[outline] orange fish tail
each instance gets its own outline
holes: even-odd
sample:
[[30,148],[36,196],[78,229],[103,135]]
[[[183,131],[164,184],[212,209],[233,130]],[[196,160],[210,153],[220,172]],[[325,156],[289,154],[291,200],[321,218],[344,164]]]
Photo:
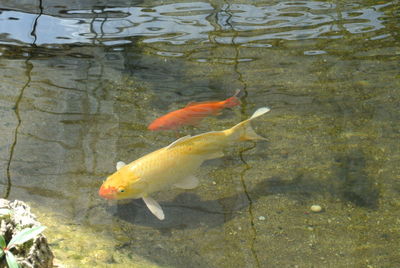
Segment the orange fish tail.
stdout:
[[232,96],[234,97],[231,97],[226,100],[225,99],[224,107],[227,108],[233,107],[241,104],[241,102],[236,96]]

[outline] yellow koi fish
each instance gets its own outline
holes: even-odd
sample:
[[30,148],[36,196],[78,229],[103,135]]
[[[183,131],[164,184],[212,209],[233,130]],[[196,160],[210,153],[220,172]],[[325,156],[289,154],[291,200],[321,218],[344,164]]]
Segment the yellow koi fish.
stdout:
[[162,208],[154,199],[149,196],[150,194],[164,189],[170,186],[173,186],[184,189],[192,189],[198,186],[198,180],[193,174],[196,169],[206,160],[222,157],[224,148],[238,141],[247,140],[266,140],[264,138],[255,133],[250,124],[250,121],[270,111],[267,107],[259,108],[249,119],[243,121],[231,128],[223,131],[213,131],[193,136],[187,136],[180,138],[169,145],[146,155],[128,164],[121,162],[117,162],[117,171],[106,179],[100,188],[99,193],[102,198],[117,200],[142,198],[149,209],[158,219],[162,220],[165,218]]

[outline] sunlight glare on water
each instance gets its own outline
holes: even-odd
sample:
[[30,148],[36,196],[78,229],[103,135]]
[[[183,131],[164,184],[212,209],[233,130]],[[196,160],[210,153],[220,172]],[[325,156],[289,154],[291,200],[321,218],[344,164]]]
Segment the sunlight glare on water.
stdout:
[[[316,38],[339,38],[343,37],[342,31],[357,33],[376,31],[384,27],[381,9],[385,8],[389,3],[364,7],[354,4],[345,6],[342,12],[336,4],[315,1],[291,2],[283,1],[270,5],[232,4],[224,4],[216,10],[210,3],[201,2],[179,3],[166,4],[149,8],[137,7],[106,7],[102,9],[74,10],[64,10],[62,17],[52,15],[42,14],[36,26],[36,45],[85,43],[90,44],[117,45],[129,42],[129,38],[143,36],[146,43],[154,43],[165,42],[176,45],[191,42],[209,42],[209,34],[215,30],[222,31],[237,31],[236,43],[246,43],[255,41],[275,39],[294,40]],[[1,17],[3,34],[8,35],[6,42],[21,43],[32,43],[32,38],[30,34],[32,21],[36,18],[37,14],[29,14],[19,11],[7,10],[2,12]],[[232,43],[231,36],[216,38],[217,43]],[[208,18],[213,14],[217,20],[217,26]]]

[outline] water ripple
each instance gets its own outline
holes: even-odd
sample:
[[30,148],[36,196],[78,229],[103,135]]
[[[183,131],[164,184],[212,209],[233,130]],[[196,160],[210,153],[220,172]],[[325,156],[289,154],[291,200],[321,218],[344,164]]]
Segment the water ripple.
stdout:
[[[109,7],[90,9],[59,10],[51,14],[46,9],[37,21],[35,45],[48,46],[66,44],[101,44],[109,46],[129,43],[139,36],[146,43],[167,43],[175,45],[197,42],[202,43],[207,42],[232,43],[232,38],[236,38],[234,42],[243,44],[274,39],[292,40],[322,38],[341,38],[345,32],[356,34],[377,31],[385,27],[384,22],[385,15],[382,9],[395,3],[392,2],[370,6],[364,6],[356,4],[339,6],[333,3],[327,3],[319,1],[285,1],[271,4],[225,4],[219,7],[203,2],[176,3],[147,7]],[[0,6],[0,44],[26,45],[33,44],[34,38],[31,34],[33,22],[38,18],[38,14],[32,14],[19,8],[2,10]],[[211,42],[209,35],[217,36]],[[217,21],[212,21],[214,15]]]

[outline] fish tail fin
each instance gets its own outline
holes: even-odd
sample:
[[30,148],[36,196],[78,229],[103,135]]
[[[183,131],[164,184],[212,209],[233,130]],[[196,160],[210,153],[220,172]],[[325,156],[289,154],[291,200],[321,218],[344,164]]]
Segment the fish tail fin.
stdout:
[[224,108],[228,108],[236,106],[241,104],[241,101],[235,96],[233,96],[225,100],[224,107]]
[[257,134],[251,126],[250,121],[270,111],[270,108],[266,107],[262,107],[255,111],[253,115],[248,119],[241,122],[230,129],[227,131],[230,131],[235,139],[242,140],[265,140],[267,139]]
[[224,107],[227,108],[233,107],[241,104],[241,102],[239,98],[238,97],[238,96],[241,91],[239,90],[237,90],[233,96],[225,100]]

